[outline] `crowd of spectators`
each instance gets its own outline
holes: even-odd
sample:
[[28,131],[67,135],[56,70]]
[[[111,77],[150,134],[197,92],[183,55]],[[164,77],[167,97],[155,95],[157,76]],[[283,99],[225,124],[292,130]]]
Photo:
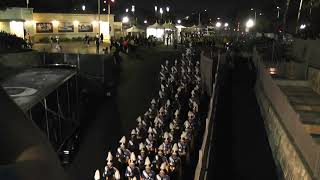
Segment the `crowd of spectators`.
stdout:
[[26,41],[22,38],[15,36],[17,35],[12,34],[2,31],[0,31],[0,51],[5,51],[3,52],[10,50],[8,51],[15,50],[21,50],[29,47]]
[[187,47],[191,42],[193,46],[198,47],[209,47],[213,48],[215,45],[215,41],[213,36],[206,36],[203,34],[194,33],[190,32],[185,32],[187,33],[182,33],[180,34],[181,38],[181,42],[179,43],[186,45]]
[[111,49],[114,48],[125,53],[134,52],[135,52],[136,48],[139,47],[155,47],[157,43],[157,41],[155,37],[153,36],[149,36],[148,38],[144,36],[133,36],[128,35],[128,36],[118,38],[120,39],[115,39],[111,38]]

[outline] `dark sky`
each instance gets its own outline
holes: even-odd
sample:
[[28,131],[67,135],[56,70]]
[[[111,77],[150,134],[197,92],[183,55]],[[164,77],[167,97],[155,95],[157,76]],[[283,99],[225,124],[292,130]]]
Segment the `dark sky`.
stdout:
[[[270,6],[275,6],[275,0],[158,0],[158,4],[162,3],[167,4],[179,15],[187,15],[194,11],[196,12],[207,9],[209,14],[212,16],[222,16],[229,15],[233,13],[237,10],[245,9],[249,9],[252,7],[256,7],[260,9]],[[95,0],[30,0],[31,7],[36,8],[36,11],[43,10],[58,11],[62,8],[70,8],[70,9],[74,6],[78,6],[84,2],[87,2],[89,8],[95,9],[94,7],[97,1]],[[156,0],[116,0],[116,6],[115,8],[119,11],[124,11],[125,7],[126,6],[133,3],[136,4],[137,9],[141,8],[151,10],[153,10],[154,5],[156,4]],[[11,6],[17,5],[18,6],[24,5],[26,0],[0,0],[0,3],[7,4]],[[278,2],[285,0],[277,0]]]

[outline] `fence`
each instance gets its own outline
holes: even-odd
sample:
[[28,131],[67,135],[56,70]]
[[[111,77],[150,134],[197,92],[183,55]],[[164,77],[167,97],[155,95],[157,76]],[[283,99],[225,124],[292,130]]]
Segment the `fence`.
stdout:
[[[212,88],[210,88],[212,93],[210,94],[212,95],[210,101],[208,115],[206,121],[205,131],[203,136],[203,140],[201,148],[199,151],[199,155],[197,167],[196,167],[194,179],[197,180],[206,180],[209,169],[208,170],[210,155],[212,150],[213,132],[213,128],[215,116],[216,106],[218,97],[219,85],[218,87],[219,81],[218,83],[219,77],[219,68],[221,61],[221,57],[219,54],[215,63],[214,59],[210,59],[212,61],[213,68],[211,73],[208,73],[215,78],[213,78],[213,84],[212,81],[210,83]],[[201,58],[202,58],[201,63],[204,57],[206,62],[209,58],[204,56],[203,52]]]
[[[273,153],[282,153],[279,159],[281,168],[285,171],[284,175],[286,179],[297,178],[299,176],[304,178],[304,174],[310,174],[311,178],[315,177],[319,177],[319,159],[320,147],[316,145],[311,136],[305,130],[299,116],[290,104],[286,96],[267,72],[261,58],[255,50],[254,53],[253,58],[257,71],[257,79],[256,90],[258,101],[260,97],[259,107],[266,113],[264,115],[266,126],[274,126],[272,124],[280,124],[269,129],[269,141],[277,142],[274,145]],[[303,163],[303,171],[300,171],[296,165],[294,165],[294,158],[296,158]],[[283,131],[282,135],[275,136],[270,136],[270,133],[276,134],[274,127],[281,129],[278,131]],[[286,145],[285,140],[288,136],[288,142]],[[292,149],[288,148],[292,145]],[[270,105],[266,105],[268,102]],[[272,115],[274,110],[274,115]],[[272,137],[275,139],[270,139]],[[294,157],[296,155],[299,157]],[[289,155],[282,155],[287,154]]]

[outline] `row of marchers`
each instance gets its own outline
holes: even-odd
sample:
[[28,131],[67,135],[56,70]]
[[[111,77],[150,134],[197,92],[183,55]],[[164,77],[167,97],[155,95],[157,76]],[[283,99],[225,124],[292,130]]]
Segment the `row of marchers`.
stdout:
[[137,117],[137,127],[132,130],[130,138],[123,136],[119,142],[120,146],[118,147],[114,158],[111,152],[108,153],[107,160],[107,164],[102,174],[97,170],[94,177],[95,180],[105,179],[154,180],[185,179],[182,172],[186,163],[190,163],[190,152],[194,146],[194,138],[197,134],[197,129],[199,125],[199,119],[198,112],[200,101],[200,72],[199,61],[195,61],[191,55],[182,54],[181,61],[175,60],[174,65],[170,67],[168,60],[161,66],[160,79],[160,89],[158,97],[152,100],[149,110],[141,117]]

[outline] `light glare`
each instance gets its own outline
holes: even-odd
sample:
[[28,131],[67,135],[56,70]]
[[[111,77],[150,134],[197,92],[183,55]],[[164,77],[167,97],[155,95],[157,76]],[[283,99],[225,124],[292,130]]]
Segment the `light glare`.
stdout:
[[248,28],[252,28],[254,25],[254,21],[251,19],[249,19],[246,23],[246,27]]
[[124,23],[128,23],[129,21],[129,19],[126,15],[124,18],[123,16],[122,22]]
[[217,28],[220,28],[222,24],[220,23],[222,22],[217,22],[216,25]]

